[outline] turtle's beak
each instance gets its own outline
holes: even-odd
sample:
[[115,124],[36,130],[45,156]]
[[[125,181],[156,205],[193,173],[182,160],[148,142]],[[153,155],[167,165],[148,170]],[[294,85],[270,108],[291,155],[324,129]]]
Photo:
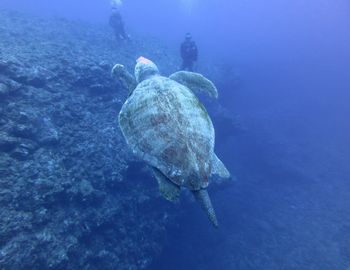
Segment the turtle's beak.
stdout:
[[215,213],[215,211],[211,203],[211,201],[208,193],[206,189],[201,189],[199,190],[193,190],[192,192],[197,201],[201,206],[204,211],[206,212],[209,219],[216,228],[218,227],[218,222]]

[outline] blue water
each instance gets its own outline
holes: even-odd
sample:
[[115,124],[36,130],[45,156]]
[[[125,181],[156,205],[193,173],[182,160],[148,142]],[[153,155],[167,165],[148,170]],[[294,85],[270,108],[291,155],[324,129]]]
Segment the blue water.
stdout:
[[[219,103],[233,115],[238,117],[242,126],[241,130],[225,132],[227,125],[213,122],[217,131],[216,152],[236,178],[234,183],[213,189],[211,194],[220,224],[217,230],[212,228],[196,204],[186,203],[187,208],[179,219],[168,225],[167,236],[162,253],[148,269],[221,269],[346,270],[350,269],[350,104],[350,3],[344,0],[328,0],[292,1],[282,0],[260,1],[239,1],[216,0],[194,1],[190,10],[180,1],[154,0],[150,1],[126,0],[121,10],[129,33],[154,36],[177,51],[185,32],[191,31],[199,49],[199,70],[209,63],[214,62],[239,71],[239,84],[233,84],[230,80],[217,82],[221,85]],[[28,7],[28,1],[2,0],[0,7],[19,10],[47,17],[56,16],[102,24],[109,19],[109,1],[56,1],[34,0]]]

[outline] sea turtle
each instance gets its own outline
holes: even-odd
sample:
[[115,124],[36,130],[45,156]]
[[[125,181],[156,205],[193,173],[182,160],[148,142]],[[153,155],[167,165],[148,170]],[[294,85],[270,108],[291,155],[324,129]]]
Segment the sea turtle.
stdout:
[[129,96],[123,105],[119,114],[119,125],[127,143],[134,153],[152,167],[154,175],[158,182],[161,194],[167,199],[173,201],[178,198],[181,186],[190,189],[207,214],[213,225],[217,227],[218,223],[207,190],[210,175],[215,174],[228,179],[231,175],[214,152],[214,128],[211,120],[203,105],[191,90],[200,90],[207,92],[210,96],[217,97],[217,90],[213,83],[198,73],[180,71],[173,74],[168,78],[160,75],[157,67],[152,61],[140,56],[135,67],[135,78],[127,72],[123,65],[118,64],[113,67],[112,72],[124,86],[130,89]]

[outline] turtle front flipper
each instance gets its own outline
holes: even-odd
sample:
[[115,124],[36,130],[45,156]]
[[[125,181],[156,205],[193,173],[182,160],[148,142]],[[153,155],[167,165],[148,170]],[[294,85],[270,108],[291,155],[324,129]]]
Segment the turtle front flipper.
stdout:
[[156,168],[153,167],[153,171],[154,175],[157,180],[159,186],[159,190],[163,197],[170,201],[175,201],[178,199],[180,192],[180,187],[172,182],[160,171]]
[[136,87],[137,83],[135,79],[126,69],[123,64],[115,64],[111,71],[111,75],[116,78],[121,85],[129,91],[129,96],[132,92]]
[[176,72],[169,76],[169,78],[183,85],[184,85],[194,92],[199,91],[205,92],[210,95],[209,96],[213,97],[218,98],[218,93],[217,89],[213,83],[208,79],[198,73],[185,71],[178,71],[180,72]]
[[197,201],[201,206],[204,211],[206,212],[209,219],[215,227],[218,227],[218,222],[216,217],[214,208],[213,207],[208,193],[206,189],[202,189],[198,190],[192,190],[192,192]]

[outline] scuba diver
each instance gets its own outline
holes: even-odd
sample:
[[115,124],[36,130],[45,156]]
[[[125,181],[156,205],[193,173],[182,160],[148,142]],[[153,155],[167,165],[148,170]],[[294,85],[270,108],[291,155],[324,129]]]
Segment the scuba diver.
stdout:
[[124,27],[124,23],[121,15],[119,9],[122,4],[121,0],[112,0],[111,3],[111,8],[112,12],[110,17],[109,20],[109,24],[113,29],[117,40],[127,40],[130,38],[129,37],[126,33]]
[[186,33],[185,40],[182,42],[180,52],[181,50],[181,56],[183,61],[181,69],[189,71],[193,71],[194,67],[194,62],[196,62],[198,57],[198,51],[196,43],[192,40],[192,37],[190,33]]

